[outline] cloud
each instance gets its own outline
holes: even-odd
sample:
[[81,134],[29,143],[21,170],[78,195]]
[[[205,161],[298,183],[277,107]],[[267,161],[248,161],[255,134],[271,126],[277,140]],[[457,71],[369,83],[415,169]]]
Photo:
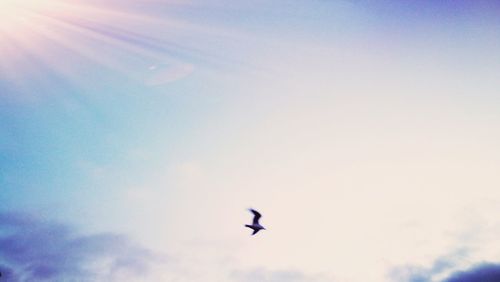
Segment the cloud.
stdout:
[[279,270],[275,271],[262,268],[257,268],[252,270],[246,271],[234,271],[231,275],[231,279],[236,281],[247,282],[261,281],[262,282],[322,282],[333,281],[332,279],[328,278],[321,274],[313,275],[306,274],[302,272],[294,270]]
[[430,267],[424,267],[420,266],[408,265],[397,267],[391,270],[389,274],[390,281],[401,282],[427,282],[434,281],[436,276],[442,276],[454,268],[456,268],[462,258],[467,255],[467,250],[460,250],[448,255],[436,259]]
[[20,281],[19,280],[15,274],[13,269],[2,265],[0,263],[0,279],[2,279],[2,281],[16,282]]
[[397,267],[390,272],[389,277],[391,281],[402,282],[479,282],[496,282],[500,281],[500,264],[491,263],[485,262],[467,266],[465,270],[457,270],[463,267],[464,256],[468,255],[466,250],[461,250],[450,255],[441,257],[434,262],[431,267],[407,266]]
[[6,281],[126,281],[147,277],[152,266],[164,261],[164,257],[135,244],[125,237],[117,234],[105,233],[90,235],[79,235],[69,226],[43,220],[23,214],[11,213],[0,213],[0,270]]
[[465,271],[460,271],[453,274],[448,278],[443,281],[446,282],[496,282],[500,281],[500,264],[485,263],[479,264],[472,267]]

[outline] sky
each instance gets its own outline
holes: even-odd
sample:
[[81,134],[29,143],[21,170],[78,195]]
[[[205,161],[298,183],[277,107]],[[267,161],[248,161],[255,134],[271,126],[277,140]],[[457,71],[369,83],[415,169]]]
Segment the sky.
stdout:
[[[331,1],[115,0],[3,0],[0,5],[0,281],[132,281],[405,282],[500,282],[500,176],[500,79],[500,4],[494,1],[394,1],[346,0]],[[248,207],[260,210],[265,229],[253,237],[244,225],[252,222]]]

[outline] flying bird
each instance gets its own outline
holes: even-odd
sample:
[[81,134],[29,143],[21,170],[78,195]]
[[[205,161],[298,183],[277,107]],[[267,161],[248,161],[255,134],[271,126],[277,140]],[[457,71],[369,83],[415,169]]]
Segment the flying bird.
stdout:
[[253,233],[250,235],[254,235],[258,232],[263,229],[265,230],[265,229],[261,224],[260,226],[259,219],[261,218],[261,214],[257,211],[253,209],[249,209],[249,210],[254,216],[253,221],[251,225],[245,225],[245,227],[247,227],[253,230]]

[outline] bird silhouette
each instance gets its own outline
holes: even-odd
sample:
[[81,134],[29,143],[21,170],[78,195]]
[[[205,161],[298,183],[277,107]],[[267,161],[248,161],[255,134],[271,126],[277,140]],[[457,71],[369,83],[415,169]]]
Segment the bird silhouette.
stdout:
[[261,218],[261,214],[257,211],[253,209],[249,209],[249,210],[254,216],[253,221],[251,225],[245,225],[245,227],[247,227],[253,230],[253,233],[250,235],[254,235],[260,231],[260,230],[265,229],[261,224],[260,226],[259,219]]

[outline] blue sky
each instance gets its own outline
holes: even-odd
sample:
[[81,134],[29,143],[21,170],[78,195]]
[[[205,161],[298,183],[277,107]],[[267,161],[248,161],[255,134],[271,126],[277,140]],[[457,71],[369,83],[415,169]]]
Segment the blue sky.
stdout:
[[[59,281],[84,277],[93,281],[421,281],[483,281],[476,275],[498,275],[500,222],[496,217],[499,205],[500,119],[497,73],[500,69],[499,5],[490,1],[262,1],[253,2],[217,1],[107,1],[57,0],[44,2],[25,0],[0,3],[0,31],[0,242],[0,268],[13,279]],[[250,219],[249,206],[261,210],[266,230],[252,238],[243,227]],[[49,234],[61,234],[47,247],[40,243]],[[27,251],[16,257],[12,242]],[[69,265],[62,262],[75,256],[79,258]],[[50,264],[40,264],[47,257],[55,258]],[[21,235],[31,229],[31,238]]]

